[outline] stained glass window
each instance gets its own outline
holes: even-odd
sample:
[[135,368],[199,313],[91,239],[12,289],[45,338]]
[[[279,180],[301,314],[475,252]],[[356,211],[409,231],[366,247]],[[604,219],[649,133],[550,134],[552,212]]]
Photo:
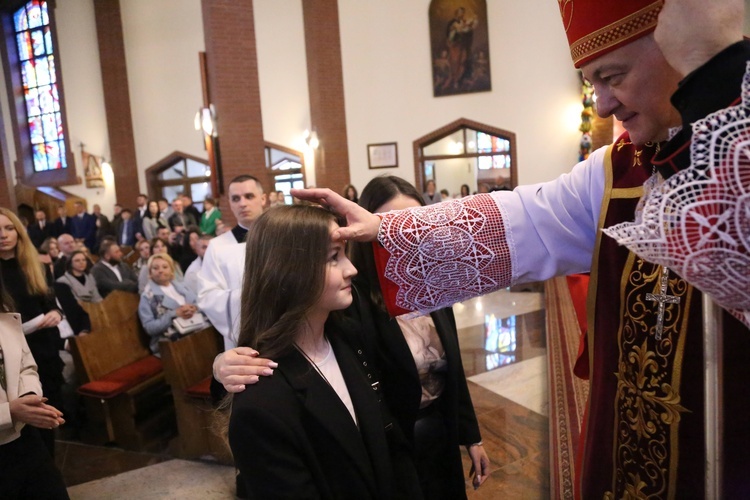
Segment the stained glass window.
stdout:
[[40,0],[32,0],[13,14],[24,98],[26,109],[26,117],[32,149],[33,167],[36,172],[67,168],[65,153],[64,132],[60,106],[49,16],[47,2]]

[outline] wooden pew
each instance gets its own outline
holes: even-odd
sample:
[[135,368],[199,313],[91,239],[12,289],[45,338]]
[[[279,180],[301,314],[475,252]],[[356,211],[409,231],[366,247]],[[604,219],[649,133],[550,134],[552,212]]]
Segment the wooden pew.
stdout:
[[186,336],[174,342],[165,339],[160,342],[160,350],[167,382],[171,387],[177,419],[178,437],[174,453],[181,458],[197,458],[210,455],[222,463],[231,464],[232,460],[230,451],[223,440],[215,433],[215,418],[209,390],[213,360],[223,347],[222,336],[211,327]]
[[146,346],[146,338],[142,331],[137,313],[139,295],[115,290],[101,303],[81,303],[91,318],[92,329],[89,335],[71,338],[71,349],[79,378],[82,384],[78,391],[85,399],[88,421],[82,436],[84,441],[96,444],[114,442],[125,449],[161,451],[175,431],[174,409],[169,389],[166,384],[161,360],[152,354]]

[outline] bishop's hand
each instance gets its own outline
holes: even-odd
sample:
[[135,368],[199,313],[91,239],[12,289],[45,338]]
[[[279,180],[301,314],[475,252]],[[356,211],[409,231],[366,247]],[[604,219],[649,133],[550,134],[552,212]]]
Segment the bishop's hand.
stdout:
[[656,40],[669,64],[681,74],[685,76],[706,63],[714,56],[729,46],[743,39],[744,7],[744,0],[665,0],[654,35]]
[[346,218],[347,226],[340,228],[333,233],[333,240],[350,240],[362,242],[372,241],[376,240],[381,220],[380,217],[369,212],[355,203],[343,197],[329,189],[316,188],[312,189],[292,189],[291,194],[298,198],[317,203],[329,207],[342,216]]

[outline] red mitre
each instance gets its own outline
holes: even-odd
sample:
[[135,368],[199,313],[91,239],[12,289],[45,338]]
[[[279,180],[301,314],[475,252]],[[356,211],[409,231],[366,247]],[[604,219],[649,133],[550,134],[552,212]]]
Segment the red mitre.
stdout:
[[569,43],[574,66],[578,68],[596,58],[652,32],[657,24],[658,15],[663,5],[663,0],[558,0],[564,26]]

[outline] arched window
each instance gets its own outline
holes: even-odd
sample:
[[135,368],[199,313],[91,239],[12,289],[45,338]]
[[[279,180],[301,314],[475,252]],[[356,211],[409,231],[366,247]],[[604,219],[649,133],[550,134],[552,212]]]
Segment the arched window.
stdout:
[[462,184],[468,185],[470,193],[514,188],[517,184],[515,142],[515,133],[464,119],[460,119],[414,141],[415,163],[415,176],[417,186],[425,190],[427,181],[434,181],[438,190],[447,189],[451,197],[459,197]]
[[304,155],[300,152],[273,143],[265,142],[265,150],[266,166],[270,171],[273,182],[273,190],[284,192],[286,204],[292,204],[293,202],[290,192],[292,188],[305,188],[303,169],[304,161]]
[[211,189],[211,172],[207,160],[179,152],[174,152],[147,169],[146,174],[149,198],[153,199],[166,198],[170,203],[179,195],[184,194],[190,197],[198,209],[202,211],[205,198],[214,196]]
[[73,165],[66,130],[62,88],[59,73],[59,57],[54,29],[54,11],[46,0],[31,0],[19,6],[2,22],[8,65],[11,76],[11,101],[14,105],[14,124],[17,128],[16,140],[18,161],[22,166],[24,182],[33,185],[76,183],[75,168],[68,168]]

